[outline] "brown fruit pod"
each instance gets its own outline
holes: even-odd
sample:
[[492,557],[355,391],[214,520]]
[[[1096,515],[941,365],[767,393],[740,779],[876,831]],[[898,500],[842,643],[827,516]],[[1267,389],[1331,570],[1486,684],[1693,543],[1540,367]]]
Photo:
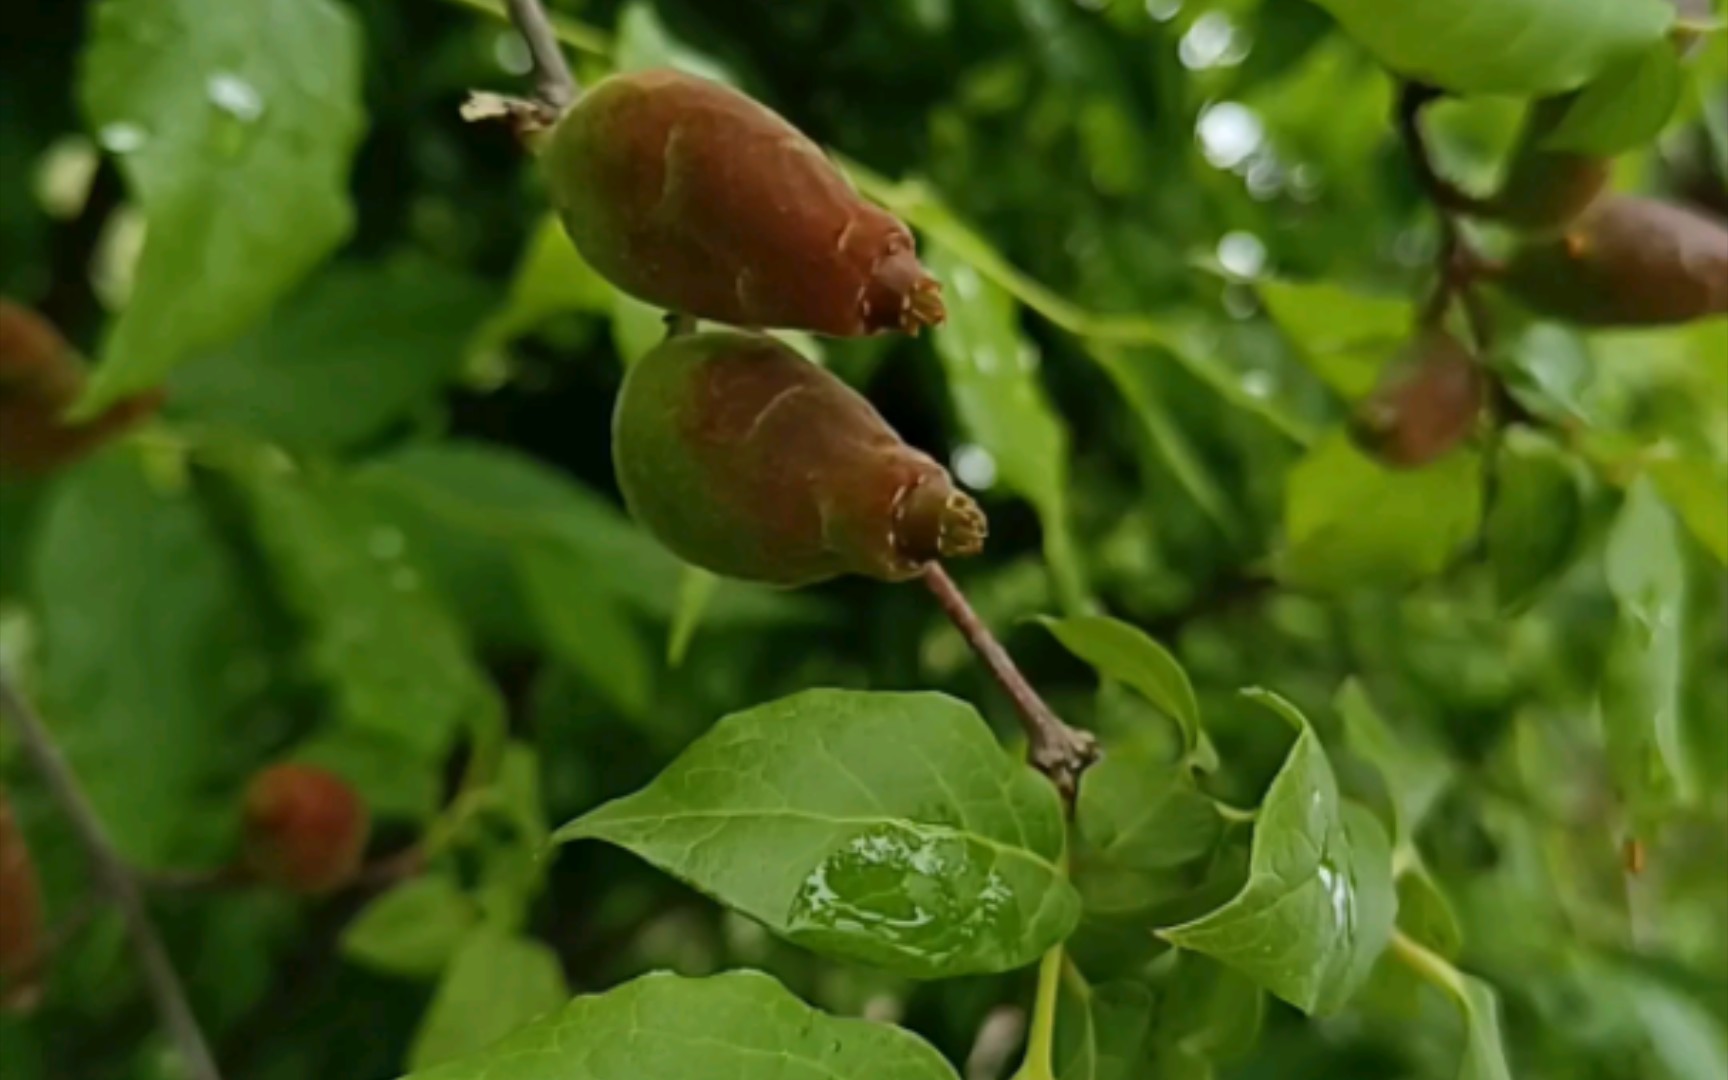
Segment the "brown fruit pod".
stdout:
[[303,764],[287,763],[270,766],[256,774],[247,787],[243,802],[243,863],[255,880],[290,892],[313,895],[331,892],[352,882],[359,871],[371,828],[368,810],[355,792],[343,779],[324,770]]
[[1675,324],[1728,313],[1728,228],[1719,221],[1689,209],[1644,198],[1616,196],[1601,200],[1561,239],[1522,246],[1505,265],[1500,283],[1534,312],[1585,326],[1629,326]]
[[0,1011],[24,1012],[33,1008],[40,996],[45,935],[42,894],[34,862],[6,792],[0,789]]
[[715,331],[671,338],[631,365],[617,403],[613,426],[614,465],[629,509],[659,540],[686,561],[725,576],[792,587],[849,573],[895,582],[913,577],[937,557],[970,555],[981,549],[987,523],[973,499],[956,489],[946,469],[899,438],[868,401],[830,373],[770,336]]
[[1570,152],[1541,150],[1541,143],[1553,132],[1574,99],[1570,96],[1545,99],[1533,105],[1502,185],[1489,202],[1489,214],[1507,224],[1529,232],[1548,233],[1559,231],[1587,210],[1601,196],[1611,179],[1612,159]]
[[918,263],[912,232],[897,218],[861,198],[816,144],[767,107],[724,85],[667,69],[612,76],[588,89],[546,139],[542,160],[554,206],[577,249],[596,270],[621,290],[658,307],[738,327],[796,328],[835,336],[856,336],[891,330],[915,332],[944,318],[938,282]]
[[81,394],[86,376],[80,359],[49,321],[25,307],[0,298],[0,479],[18,479],[42,476],[73,463],[159,409],[164,395],[156,389],[124,399],[90,420],[75,424],[64,421],[63,414]]
[[1486,378],[1476,358],[1453,335],[1439,328],[1421,333],[1392,364],[1377,388],[1357,405],[1349,427],[1355,443],[1384,464],[1399,468],[1420,468],[1446,455],[1470,437],[1486,397]]

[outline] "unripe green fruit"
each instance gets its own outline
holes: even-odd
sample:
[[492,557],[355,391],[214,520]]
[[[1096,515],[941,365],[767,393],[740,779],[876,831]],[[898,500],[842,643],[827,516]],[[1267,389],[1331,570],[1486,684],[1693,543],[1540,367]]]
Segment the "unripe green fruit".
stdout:
[[1485,399],[1485,377],[1475,357],[1451,333],[1434,328],[1417,337],[1393,363],[1377,388],[1357,406],[1351,421],[1351,434],[1359,446],[1384,463],[1399,468],[1419,468],[1444,456],[1470,437]]
[[82,392],[86,377],[81,360],[52,324],[30,309],[0,298],[0,479],[37,477],[71,464],[157,410],[165,397],[160,390],[147,391],[124,399],[89,421],[70,425],[61,418]]
[[326,771],[306,765],[287,763],[264,768],[248,783],[243,802],[243,862],[256,880],[290,892],[305,894],[324,894],[349,884],[358,873],[370,830],[369,811],[346,781]]
[[0,789],[0,1011],[27,1011],[36,1003],[40,991],[45,933],[42,895],[35,865],[6,793]]
[[974,554],[982,546],[986,519],[971,498],[955,489],[947,471],[928,456],[906,445],[866,400],[833,375],[770,336],[714,331],[671,338],[631,365],[618,399],[613,424],[613,461],[629,509],[660,541],[686,561],[725,576],[794,587],[849,573],[896,582],[917,575],[933,558]]
[[1589,208],[1604,191],[1612,175],[1611,159],[1570,152],[1543,150],[1541,145],[1563,118],[1573,99],[1568,96],[1541,100],[1533,106],[1501,187],[1489,203],[1495,216],[1509,225],[1531,232],[1553,232],[1561,229]]
[[595,85],[562,117],[546,141],[542,160],[554,206],[578,251],[611,284],[652,305],[735,326],[797,328],[840,337],[918,328],[943,320],[938,284],[918,263],[911,231],[895,217],[862,199],[816,145],[772,110],[725,86],[668,69],[612,76]]
[[1564,238],[1520,247],[1506,265],[1501,281],[1506,289],[1536,313],[1588,326],[1626,326],[1672,324],[1728,313],[1728,229],[1719,221],[1685,208],[1642,198],[1619,196],[1601,200]]

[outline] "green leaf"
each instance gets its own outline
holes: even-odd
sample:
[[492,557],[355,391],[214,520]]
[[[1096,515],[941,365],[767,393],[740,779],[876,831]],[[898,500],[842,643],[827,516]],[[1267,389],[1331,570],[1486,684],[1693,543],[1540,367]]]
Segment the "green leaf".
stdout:
[[1064,618],[1041,617],[1039,621],[1073,654],[1097,670],[1101,676],[1130,686],[1179,726],[1185,746],[1193,753],[1204,741],[1197,698],[1187,675],[1179,663],[1163,646],[1134,625],[1106,616],[1084,615]]
[[1147,1054],[1158,1003],[1149,989],[1138,983],[1121,980],[1092,987],[1076,976],[1063,979],[1058,1008],[1054,1059],[1056,1080],[1143,1080],[1146,1074]]
[[502,708],[494,688],[471,654],[460,627],[431,591],[401,532],[379,516],[362,489],[343,481],[314,482],[259,466],[235,473],[252,515],[255,536],[269,564],[284,603],[306,628],[310,668],[329,688],[343,724],[399,741],[424,760],[440,757],[462,729],[489,730],[500,722]]
[[620,359],[626,366],[633,363],[663,341],[667,331],[664,311],[649,305],[621,291],[615,291],[612,298],[611,312],[612,318],[611,328],[614,347]]
[[437,873],[406,881],[368,903],[342,936],[341,949],[344,957],[382,972],[416,978],[433,978],[445,969],[479,923],[479,910],[451,879]]
[[1086,846],[1079,860],[1082,867],[1095,861],[1130,870],[1159,871],[1177,867],[1209,854],[1222,835],[1223,823],[1212,801],[1196,790],[1187,768],[1159,761],[1131,746],[1114,750],[1088,772],[1078,799],[1076,822]]
[[1610,759],[1622,788],[1640,813],[1672,792],[1685,802],[1696,796],[1698,786],[1687,751],[1681,702],[1684,666],[1682,631],[1686,590],[1685,557],[1678,525],[1649,478],[1641,476],[1629,489],[1626,501],[1610,532],[1605,553],[1606,576],[1621,613],[1603,673],[1600,704]]
[[1719,561],[1728,564],[1728,476],[1721,467],[1697,458],[1668,457],[1651,460],[1646,468],[1650,477],[1699,542]]
[[1335,703],[1342,720],[1346,746],[1380,771],[1396,811],[1397,839],[1406,842],[1412,839],[1452,780],[1452,766],[1444,751],[1416,731],[1396,731],[1387,723],[1358,681],[1350,678],[1341,687]]
[[[1314,731],[1302,720],[1300,735],[1268,792],[1256,823],[1248,883],[1233,901],[1197,920],[1159,931],[1172,944],[1215,957],[1245,973],[1278,996],[1309,1013],[1331,1013],[1342,1006],[1366,978],[1390,936],[1396,908],[1389,841],[1378,821],[1365,808],[1341,803],[1331,767]],[[1300,714],[1281,700],[1262,693],[1261,699],[1277,710],[1300,719]]]
[[940,695],[814,690],[726,717],[682,754],[648,788],[595,810],[559,830],[557,840],[600,839],[627,849],[799,945],[920,978],[1010,970],[1030,963],[1074,929],[1080,900],[1057,866],[1063,850],[1063,817],[1053,787],[1005,753],[972,707]]
[[1552,440],[1517,426],[1505,432],[1495,462],[1497,485],[1485,527],[1488,557],[1501,607],[1513,610],[1524,607],[1571,565],[1581,549],[1586,531],[1585,486],[1589,477],[1577,459],[1560,449]]
[[215,809],[199,796],[219,783],[232,710],[268,679],[270,656],[262,650],[237,562],[190,492],[154,488],[129,453],[113,452],[87,462],[59,482],[41,522],[31,593],[41,617],[43,712],[118,849],[147,866],[212,854],[185,846]]
[[1044,530],[1044,552],[1066,610],[1083,605],[1086,594],[1084,574],[1069,529],[1067,504],[1069,436],[1037,377],[1036,351],[1021,333],[1014,299],[942,244],[928,245],[925,262],[943,283],[949,316],[933,336],[958,418],[968,437],[994,458],[1002,484],[1034,504]]
[[580,674],[626,716],[641,717],[648,710],[655,667],[642,635],[632,623],[616,596],[598,580],[609,572],[605,567],[572,555],[566,547],[545,543],[529,543],[519,546],[516,557],[524,598],[539,626],[550,655]]
[[188,0],[105,0],[95,11],[93,33],[80,69],[83,109],[100,142],[117,156],[132,197],[143,209],[149,232],[135,272],[135,286],[77,411],[88,417],[130,393],[157,385],[172,368],[203,350],[234,339],[338,245],[351,228],[347,169],[362,130],[359,30],[347,9],[326,0],[241,0],[218,5]]
[[291,760],[319,766],[340,775],[361,795],[374,819],[398,818],[416,822],[426,822],[436,813],[444,779],[442,761],[423,761],[411,766],[406,759],[414,758],[414,741],[395,738],[378,730],[336,727],[321,731],[292,751]]
[[1231,1061],[1248,1056],[1259,1037],[1265,1014],[1265,996],[1259,985],[1245,975],[1204,955],[1189,953],[1179,955],[1159,1017],[1156,1035],[1160,1063],[1170,1059],[1209,1063]]
[[1460,975],[1461,991],[1460,1002],[1465,1020],[1466,1043],[1458,1080],[1512,1080],[1512,1074],[1507,1064],[1501,1031],[1497,995],[1489,985],[1473,977]]
[[1623,0],[1582,6],[1570,0],[1454,0],[1448,3],[1386,3],[1382,0],[1315,0],[1334,15],[1345,31],[1397,73],[1451,90],[1468,93],[1549,94],[1574,89],[1662,38],[1675,18],[1672,5],[1663,0]]
[[1321,442],[1290,472],[1285,495],[1285,546],[1280,571],[1294,585],[1328,591],[1402,587],[1440,572],[1476,532],[1482,515],[1482,482],[1479,458],[1474,452],[1456,452],[1421,470],[1392,471],[1363,456],[1340,431]]
[[1462,950],[1463,932],[1452,904],[1424,866],[1418,863],[1400,873],[1397,882],[1398,908],[1398,925],[1403,932],[1444,958],[1455,959]]
[[677,607],[674,613],[667,646],[667,656],[669,667],[680,666],[722,579],[710,572],[694,566],[686,566],[681,580]]
[[619,72],[630,72],[669,67],[716,82],[734,84],[738,81],[723,64],[674,36],[661,19],[653,4],[639,0],[633,0],[625,6],[618,19],[615,59]]
[[413,1076],[410,1080],[741,1080],[771,1070],[776,1080],[958,1080],[957,1074],[932,1047],[904,1029],[862,1020],[835,1018],[809,1008],[770,977],[756,972],[735,972],[704,979],[690,979],[664,974],[650,974],[600,995],[580,997],[487,1050],[459,1062]]
[[1641,54],[1619,62],[1586,85],[1571,101],[1559,122],[1543,142],[1543,149],[1605,157],[1615,156],[1647,144],[1661,133],[1681,100],[1685,82],[1679,51],[1666,37],[1652,42]]
[[575,312],[606,316],[611,310],[614,289],[580,256],[554,213],[543,214],[530,237],[515,269],[506,299],[477,332],[469,348],[480,350],[499,349],[533,330],[555,315]]
[[416,1034],[409,1058],[410,1068],[418,1070],[473,1054],[565,1004],[568,992],[557,954],[540,942],[483,927],[469,936],[447,967]]
[[463,360],[463,341],[483,315],[489,296],[481,284],[427,262],[381,266],[342,265],[323,273],[242,339],[177,371],[170,384],[170,408],[175,415],[235,427],[295,450],[342,449],[379,435],[389,424],[432,402],[456,374]]
[[1410,336],[1417,316],[1408,299],[1359,292],[1333,283],[1267,280],[1256,284],[1267,311],[1310,367],[1342,396],[1354,400],[1371,392],[1389,357],[1393,356]]

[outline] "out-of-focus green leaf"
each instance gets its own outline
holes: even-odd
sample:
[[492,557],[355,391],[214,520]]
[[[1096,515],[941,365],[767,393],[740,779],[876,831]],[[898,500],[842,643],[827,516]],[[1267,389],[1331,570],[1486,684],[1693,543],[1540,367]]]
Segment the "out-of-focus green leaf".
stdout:
[[1398,908],[1399,929],[1443,958],[1450,960],[1457,957],[1463,946],[1463,932],[1452,904],[1425,868],[1418,865],[1400,873],[1397,882]]
[[1675,45],[1665,38],[1652,42],[1640,55],[1618,62],[1583,88],[1567,107],[1561,119],[1543,142],[1544,149],[1601,156],[1614,156],[1639,147],[1660,135],[1681,99],[1686,77]]
[[425,822],[436,812],[443,778],[441,762],[423,761],[410,765],[416,740],[398,738],[378,730],[342,726],[325,729],[294,749],[291,759],[324,768],[342,777],[360,794],[374,818]]
[[1250,1052],[1260,1033],[1265,1011],[1265,994],[1256,982],[1235,969],[1201,954],[1187,953],[1179,956],[1159,1016],[1156,1037],[1159,1065],[1172,1068],[1182,1061],[1202,1066],[1241,1059]]
[[1569,0],[1458,0],[1445,4],[1387,4],[1374,0],[1315,0],[1337,18],[1343,29],[1397,73],[1455,91],[1470,93],[1541,94],[1573,89],[1661,38],[1675,18],[1673,7],[1664,0],[1632,0],[1582,7]]
[[1053,409],[1037,377],[1036,352],[1020,331],[1014,299],[943,245],[932,245],[927,256],[928,265],[943,283],[949,318],[935,333],[935,342],[960,423],[970,438],[994,458],[1002,483],[1031,502],[1038,512],[1044,531],[1044,550],[1065,608],[1073,610],[1085,605],[1086,590],[1084,574],[1068,523],[1068,433]]
[[1408,841],[1414,836],[1452,780],[1452,767],[1443,750],[1417,731],[1395,731],[1380,714],[1360,683],[1352,678],[1341,687],[1336,702],[1348,747],[1381,771],[1397,813],[1397,840]]
[[410,1080],[736,1080],[772,1069],[788,1080],[959,1080],[956,1073],[931,1046],[902,1029],[866,1021],[829,1017],[810,1008],[765,974],[738,971],[700,980],[662,974],[645,976],[602,995],[580,997],[483,1052],[445,1066],[414,1075]]
[[1333,773],[1317,737],[1292,706],[1262,692],[1256,695],[1280,712],[1301,722],[1299,737],[1268,792],[1256,822],[1249,883],[1229,904],[1199,919],[1158,931],[1174,945],[1210,955],[1240,970],[1283,999],[1310,1013],[1330,1013],[1341,1007],[1365,980],[1391,934],[1396,910],[1388,836],[1373,815],[1361,807],[1340,802]]
[[267,559],[284,603],[306,628],[309,665],[330,690],[342,723],[397,740],[426,760],[440,756],[462,730],[488,731],[501,722],[502,708],[493,687],[472,656],[460,628],[433,593],[402,532],[376,513],[362,488],[341,481],[318,482],[260,467],[236,474],[250,510],[255,536]]
[[975,710],[941,695],[809,691],[724,718],[642,791],[602,806],[559,830],[558,840],[600,839],[623,847],[800,945],[917,977],[1010,970],[1032,962],[1071,932],[1079,916],[1079,898],[1058,867],[1064,844],[1062,815],[1053,788],[1003,752]]
[[568,548],[544,543],[522,544],[516,556],[523,594],[552,656],[579,672],[626,715],[640,717],[648,709],[654,665],[640,631],[632,624],[618,597],[597,579],[607,573],[604,567],[572,556]]
[[1456,452],[1421,470],[1395,471],[1376,464],[1353,446],[1347,435],[1339,431],[1314,448],[1291,472],[1286,485],[1285,514],[1286,546],[1280,568],[1285,579],[1304,587],[1333,591],[1405,586],[1442,570],[1477,530],[1482,515],[1482,481],[1479,457],[1474,452]]
[[627,365],[635,362],[665,339],[667,331],[664,312],[620,291],[614,291],[611,305],[611,330],[613,343],[620,359]]
[[1086,845],[1077,860],[1082,866],[1098,862],[1137,871],[1158,871],[1178,866],[1208,854],[1221,836],[1223,823],[1212,801],[1197,791],[1185,769],[1155,759],[1131,746],[1113,750],[1088,772],[1078,800],[1076,822]]
[[1410,335],[1416,319],[1413,305],[1406,299],[1360,292],[1333,283],[1266,280],[1256,286],[1270,316],[1286,334],[1298,352],[1320,377],[1347,399],[1361,398],[1373,388],[1384,365]]
[[81,98],[99,142],[117,156],[132,195],[144,210],[149,229],[129,301],[106,345],[103,360],[78,407],[81,415],[92,415],[128,394],[154,386],[180,362],[239,335],[340,242],[351,226],[346,174],[364,122],[360,104],[361,38],[348,10],[327,0],[245,0],[213,5],[192,0],[107,0],[95,9],[93,36],[83,57]]
[[681,580],[677,605],[673,618],[668,640],[667,655],[669,666],[678,667],[683,660],[720,581],[717,576],[698,567],[685,566]]
[[1627,797],[1643,812],[1670,790],[1684,802],[1694,797],[1698,788],[1686,746],[1681,703],[1684,657],[1682,634],[1685,594],[1685,556],[1678,524],[1648,477],[1641,477],[1628,491],[1626,501],[1611,530],[1605,554],[1607,581],[1622,611],[1603,674],[1600,702],[1610,761]]
[[1518,426],[1506,431],[1494,462],[1497,473],[1495,495],[1486,520],[1487,551],[1498,597],[1503,608],[1516,609],[1525,605],[1568,568],[1581,549],[1586,529],[1584,497],[1588,476],[1576,458],[1564,452],[1550,440]]
[[630,0],[619,15],[614,55],[619,72],[631,72],[668,67],[717,82],[731,84],[737,81],[725,65],[674,36],[661,19],[653,4],[640,0]]
[[1148,1047],[1158,1007],[1150,989],[1136,982],[1120,981],[1091,986],[1076,978],[1064,978],[1059,1001],[1054,1059],[1056,1080],[1139,1080],[1146,1075]]
[[601,316],[610,313],[614,289],[579,255],[556,216],[550,213],[543,216],[531,235],[514,272],[505,301],[477,331],[471,347],[484,350],[505,346],[555,315],[576,311]]
[[341,952],[351,960],[380,971],[415,978],[433,978],[443,971],[479,923],[479,910],[448,876],[432,874],[401,883],[372,901],[343,933]]
[[431,1004],[420,1025],[409,1058],[410,1068],[420,1070],[473,1054],[565,1004],[569,994],[557,955],[540,942],[482,927],[469,935],[445,970]]
[[1659,458],[1648,462],[1646,471],[1673,508],[1703,546],[1721,562],[1728,564],[1728,471],[1697,458]]
[[1190,752],[1197,751],[1205,741],[1197,699],[1186,672],[1167,649],[1135,626],[1110,617],[1085,615],[1062,618],[1040,618],[1040,622],[1072,653],[1096,669],[1105,678],[1118,681],[1134,689],[1177,725]]
[[216,811],[200,795],[219,776],[231,709],[268,678],[268,659],[250,622],[238,564],[191,493],[154,488],[132,455],[114,452],[88,462],[63,480],[45,509],[34,567],[32,595],[40,606],[44,715],[119,850],[148,866],[185,856],[201,820]]
[[485,312],[488,290],[472,280],[427,263],[374,266],[340,265],[319,276],[242,339],[177,371],[170,383],[171,411],[205,422],[238,427],[255,436],[298,450],[344,449],[378,434],[389,424],[432,400],[455,375],[463,360],[464,339]]

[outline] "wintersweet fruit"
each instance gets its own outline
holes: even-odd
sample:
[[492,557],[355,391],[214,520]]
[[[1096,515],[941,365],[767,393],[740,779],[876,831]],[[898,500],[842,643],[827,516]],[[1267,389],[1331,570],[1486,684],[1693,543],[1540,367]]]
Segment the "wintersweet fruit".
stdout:
[[936,558],[970,555],[981,549],[986,530],[984,514],[935,460],[904,443],[869,402],[839,379],[770,336],[737,332],[709,332],[669,338],[631,366],[619,396],[613,423],[614,466],[629,509],[661,542],[687,562],[730,577],[793,587],[849,573],[895,582],[914,577]]
[[944,319],[939,284],[917,260],[913,235],[903,222],[862,198],[818,146],[776,113],[733,88],[676,71],[655,70],[612,76],[595,85],[560,119],[546,140],[542,158],[553,204],[580,254],[612,284],[648,304],[739,327],[794,328],[835,336],[858,336],[884,331],[914,332]]
[[1419,468],[1441,458],[1465,441],[1474,429],[1485,399],[1486,378],[1476,357],[1448,331],[1436,328],[1420,334],[1390,366],[1377,388],[1355,408],[1349,427],[1356,444],[1380,461],[1396,468]]
[[352,882],[358,873],[370,831],[369,811],[348,782],[322,769],[297,763],[282,763],[262,770],[251,779],[243,798],[243,863],[254,879],[292,893],[314,895],[332,892]]

